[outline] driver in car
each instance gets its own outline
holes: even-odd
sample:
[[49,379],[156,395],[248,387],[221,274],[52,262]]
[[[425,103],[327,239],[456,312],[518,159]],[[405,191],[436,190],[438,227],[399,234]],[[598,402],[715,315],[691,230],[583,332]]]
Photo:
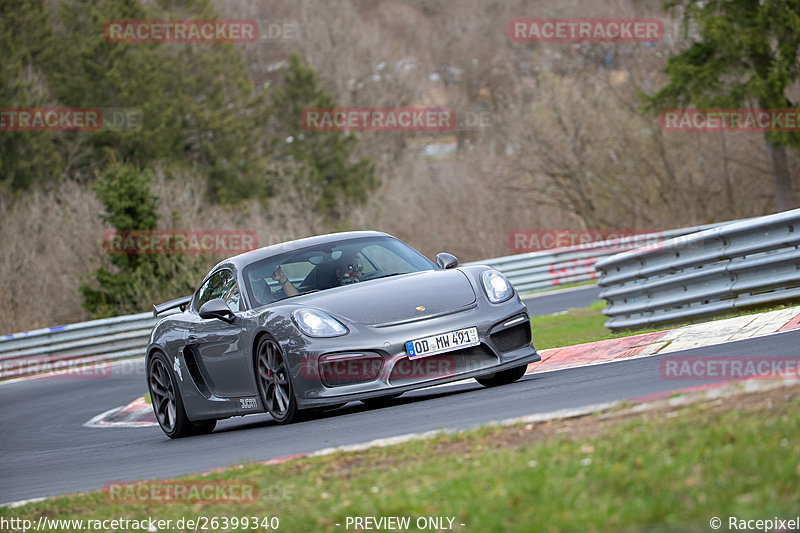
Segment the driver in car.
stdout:
[[[339,259],[335,273],[339,286],[360,282],[363,275],[363,265],[355,255],[349,255]],[[262,299],[265,303],[275,301],[287,297],[291,297],[296,295],[300,292],[297,288],[287,277],[279,265],[274,271],[271,277],[272,280],[278,281],[281,288],[273,292],[267,283],[264,295]]]
[[340,285],[346,285],[359,282],[361,281],[363,274],[363,266],[354,254],[341,258],[336,270],[336,275]]
[[[272,274],[271,278],[274,280],[279,282],[281,289],[277,292],[283,291],[287,297],[289,297],[297,295],[299,291],[288,279],[282,270],[281,266],[279,265]],[[268,285],[266,290],[270,290]]]

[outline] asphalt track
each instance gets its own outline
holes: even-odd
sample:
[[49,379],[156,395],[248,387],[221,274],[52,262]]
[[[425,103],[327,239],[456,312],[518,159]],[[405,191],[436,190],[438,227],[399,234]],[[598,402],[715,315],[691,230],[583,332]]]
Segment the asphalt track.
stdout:
[[570,309],[577,308],[587,307],[595,302],[600,300],[599,295],[601,291],[600,287],[593,285],[580,287],[549,292],[534,296],[522,298],[528,308],[530,316],[538,316],[551,314],[566,311]]
[[[145,381],[141,364],[125,373],[114,373],[103,379],[38,379],[0,384],[0,499],[2,503],[103,487],[107,482],[175,476],[243,462],[261,460],[334,446],[360,443],[380,438],[439,429],[460,429],[496,420],[637,397],[704,383],[700,381],[664,380],[659,373],[659,356],[525,376],[519,383],[487,390],[475,382],[408,393],[387,407],[370,409],[356,402],[311,420],[286,426],[276,425],[267,414],[221,421],[214,434],[173,441],[166,438],[158,428],[87,428],[82,425],[97,414],[132,401],[144,393]],[[782,356],[797,355],[800,350],[800,331],[789,332],[669,354],[705,357]]]

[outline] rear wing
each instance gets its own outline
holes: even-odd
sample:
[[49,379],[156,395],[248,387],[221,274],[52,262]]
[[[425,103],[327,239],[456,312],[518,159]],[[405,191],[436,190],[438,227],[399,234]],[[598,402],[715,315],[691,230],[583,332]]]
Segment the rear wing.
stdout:
[[154,304],[153,307],[153,314],[155,318],[160,314],[168,310],[180,307],[181,311],[185,311],[186,308],[192,299],[191,295],[172,300],[158,305]]

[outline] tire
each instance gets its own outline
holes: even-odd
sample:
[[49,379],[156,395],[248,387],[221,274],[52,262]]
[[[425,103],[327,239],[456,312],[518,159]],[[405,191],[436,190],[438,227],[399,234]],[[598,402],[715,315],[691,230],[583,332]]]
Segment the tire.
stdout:
[[393,393],[393,394],[372,398],[359,400],[364,404],[370,407],[381,407],[389,404],[393,400],[401,396],[404,393]]
[[475,378],[477,382],[486,387],[493,387],[512,383],[518,380],[524,376],[527,369],[527,365],[521,365],[523,366],[516,367],[485,376]]
[[255,354],[256,375],[259,391],[263,405],[278,424],[288,424],[300,419],[302,414],[298,407],[290,377],[287,363],[280,347],[275,339],[268,335],[264,335],[259,341]]
[[182,400],[172,368],[166,355],[162,352],[155,352],[149,361],[147,370],[148,386],[155,415],[161,429],[170,438],[181,438],[195,434],[195,426],[187,417]]

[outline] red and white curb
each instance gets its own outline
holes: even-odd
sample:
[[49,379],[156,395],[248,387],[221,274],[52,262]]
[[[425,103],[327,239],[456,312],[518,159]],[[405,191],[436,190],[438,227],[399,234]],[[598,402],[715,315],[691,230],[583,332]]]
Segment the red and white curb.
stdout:
[[689,349],[721,344],[752,338],[760,337],[800,328],[800,306],[790,308],[685,326],[670,330],[666,330],[545,350],[541,352],[542,361],[529,366],[527,374],[541,373],[583,366],[611,363],[618,361],[666,354]]
[[149,427],[157,425],[152,405],[145,402],[143,398],[139,398],[126,405],[108,410],[94,417],[83,425],[86,427],[96,428],[119,427]]

